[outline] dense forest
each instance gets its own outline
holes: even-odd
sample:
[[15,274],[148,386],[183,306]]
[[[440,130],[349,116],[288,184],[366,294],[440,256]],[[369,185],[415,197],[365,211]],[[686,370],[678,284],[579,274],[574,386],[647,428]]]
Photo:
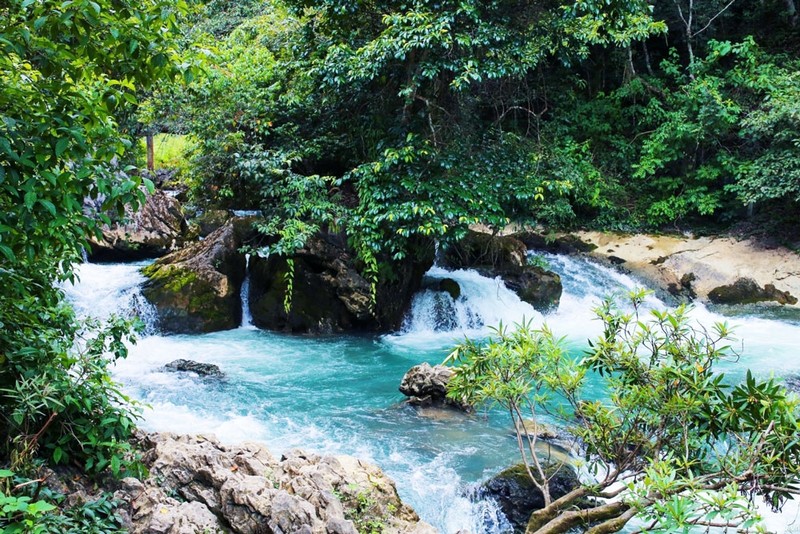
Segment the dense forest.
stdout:
[[123,320],[104,325],[77,320],[56,283],[71,279],[89,238],[153,190],[152,176],[135,165],[141,158],[140,136],[164,133],[186,135],[187,155],[171,179],[198,208],[260,210],[259,232],[269,237],[269,252],[289,256],[320,230],[343,234],[372,283],[387,261],[403,259],[421,239],[455,240],[478,222],[499,229],[514,221],[551,230],[586,227],[610,230],[721,231],[746,223],[776,236],[795,231],[800,210],[800,7],[795,0],[540,0],[527,2],[515,0],[213,0],[199,5],[179,0],[5,0],[0,5],[0,434],[4,436],[0,459],[12,470],[0,470],[1,519],[26,531],[90,531],[82,521],[115,521],[105,505],[85,516],[54,515],[35,525],[53,506],[10,489],[26,486],[13,475],[33,472],[42,462],[79,465],[89,474],[135,472],[140,468],[129,441],[138,413],[108,374],[109,361],[124,357],[135,325]]
[[796,216],[800,163],[798,159],[797,52],[800,45],[796,7],[792,1],[734,2],[532,2],[287,2],[280,4],[210,2],[192,27],[192,37],[207,44],[215,59],[200,82],[155,93],[148,127],[173,132],[191,132],[196,141],[193,180],[198,201],[240,208],[262,208],[288,223],[282,229],[288,248],[321,226],[340,225],[362,251],[402,253],[405,242],[414,235],[448,237],[479,221],[498,226],[510,220],[560,227],[587,225],[609,229],[676,229],[691,225],[726,227],[761,211]]

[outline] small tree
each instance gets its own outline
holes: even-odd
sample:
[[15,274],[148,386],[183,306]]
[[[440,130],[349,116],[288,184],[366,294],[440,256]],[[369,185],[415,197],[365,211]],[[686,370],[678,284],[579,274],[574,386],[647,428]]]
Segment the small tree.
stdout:
[[[744,383],[733,385],[713,369],[718,362],[738,357],[728,343],[732,334],[725,324],[716,324],[710,331],[692,324],[686,307],[644,314],[641,305],[645,292],[631,293],[631,311],[623,313],[611,298],[595,310],[605,329],[581,359],[571,356],[547,328],[533,330],[527,322],[510,331],[501,326],[485,343],[464,342],[447,359],[458,366],[448,394],[476,403],[497,403],[508,410],[514,421],[521,452],[531,478],[544,494],[546,506],[531,515],[527,533],[562,533],[581,526],[594,534],[620,531],[634,517],[642,521],[642,532],[682,532],[697,526],[735,527],[746,531],[758,527],[759,519],[753,504],[758,496],[776,510],[800,491],[800,427],[798,423],[798,400],[773,379],[757,381],[748,370]],[[581,445],[587,465],[595,478],[555,501],[547,494],[546,471],[534,452],[535,438],[529,438],[520,424],[524,413],[535,419],[543,413],[560,420]],[[586,383],[589,378],[602,385],[601,398],[591,398]]]

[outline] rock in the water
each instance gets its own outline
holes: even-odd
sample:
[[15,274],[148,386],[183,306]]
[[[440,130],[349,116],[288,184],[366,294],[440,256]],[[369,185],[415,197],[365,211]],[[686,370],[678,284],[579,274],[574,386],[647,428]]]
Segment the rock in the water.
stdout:
[[441,261],[447,268],[473,268],[487,276],[500,276],[507,287],[518,294],[520,299],[530,304],[539,311],[549,311],[558,307],[562,291],[560,275],[527,263],[527,248],[523,242],[512,236],[496,236],[478,232],[470,231],[464,239],[450,246],[445,250]]
[[451,399],[447,397],[447,385],[454,373],[452,368],[441,365],[432,366],[426,362],[411,368],[404,376],[399,387],[400,392],[409,397],[408,402],[413,405],[422,406],[450,406],[465,410],[469,410],[469,406],[464,403]]
[[102,239],[91,241],[90,259],[100,261],[128,261],[161,256],[177,249],[193,238],[183,214],[182,208],[178,200],[162,191],[155,191],[152,195],[148,195],[142,207],[137,213],[126,212],[124,220],[102,228]]
[[203,377],[209,377],[220,378],[224,377],[224,374],[217,365],[199,362],[183,359],[177,359],[165,365],[165,369],[172,371],[187,372],[191,372]]
[[451,296],[453,300],[457,300],[461,294],[461,288],[457,281],[456,281],[451,278],[444,278],[439,282],[438,287],[439,290],[447,293]]
[[250,231],[250,221],[246,219],[233,219],[205,239],[160,259],[141,271],[148,279],[143,286],[142,293],[157,309],[159,328],[167,333],[189,333],[217,331],[239,327],[241,320],[241,308],[240,287],[245,275],[245,256],[238,251]]
[[499,273],[505,284],[508,288],[517,293],[520,299],[532,305],[535,309],[545,312],[557,309],[563,289],[560,275],[537,266],[526,266],[520,268],[506,270]]
[[415,512],[399,499],[394,484],[379,468],[351,457],[323,457],[294,449],[278,460],[260,445],[223,446],[212,437],[151,434],[144,439],[149,448],[144,457],[151,473],[143,483],[126,478],[114,496],[123,502],[127,527],[132,534],[159,532],[210,532],[259,533],[356,534],[370,526],[380,525],[385,533],[433,534],[435,530],[419,519]]
[[557,439],[559,435],[555,428],[551,427],[550,426],[530,419],[525,419],[522,424],[522,431],[530,437],[534,437],[545,440],[552,440]]
[[746,304],[767,301],[774,301],[780,304],[796,304],[799,300],[787,291],[780,291],[772,284],[766,284],[763,288],[758,285],[756,281],[750,278],[739,278],[733,284],[717,287],[710,291],[708,295],[709,300],[716,304]]
[[[312,237],[293,255],[293,275],[289,273],[289,265],[285,257],[275,255],[267,258],[251,257],[250,307],[255,325],[262,328],[295,332],[325,333],[345,331],[386,331],[398,328],[415,292],[420,286],[423,274],[432,264],[432,249],[428,257],[410,257],[390,264],[378,281],[374,304],[371,285],[357,267],[357,260],[347,246],[345,236],[330,234],[319,234]],[[289,287],[291,280],[291,310],[287,313],[284,308],[284,300]]]
[[499,236],[473,231],[469,231],[463,239],[447,247],[444,251],[440,260],[443,266],[456,269],[461,268],[475,268],[489,266],[499,270],[522,267],[527,264],[527,249],[524,243],[514,237],[506,236]]
[[679,235],[627,235],[585,231],[578,233],[579,238],[598,247],[589,255],[604,262],[610,262],[612,254],[625,260],[624,266],[627,271],[662,293],[661,297],[674,296],[683,299],[724,304],[741,304],[757,302],[772,302],[787,306],[798,306],[797,298],[800,294],[800,257],[796,252],[785,247],[777,247],[755,238],[741,239],[731,236],[702,237]]
[[[530,517],[533,512],[544,507],[544,499],[543,495],[530,478],[524,466],[520,464],[500,473],[492,478],[483,485],[482,491],[484,495],[495,499],[503,513],[514,528],[515,532],[524,532]],[[568,493],[579,486],[580,482],[572,465],[552,463],[545,468],[549,481],[548,485],[551,496],[554,500]]]

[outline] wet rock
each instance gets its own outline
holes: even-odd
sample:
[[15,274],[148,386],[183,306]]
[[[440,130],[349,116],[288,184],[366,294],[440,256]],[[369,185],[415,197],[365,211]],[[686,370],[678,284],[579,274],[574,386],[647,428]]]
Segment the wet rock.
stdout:
[[155,306],[158,316],[158,324],[161,331],[169,333],[192,333],[217,331],[238,327],[241,321],[241,310],[240,287],[245,275],[245,256],[238,251],[251,232],[251,219],[233,219],[205,239],[164,257],[141,271],[148,279],[142,287],[142,294]]
[[562,291],[562,285],[559,275],[537,266],[527,264],[527,248],[523,242],[512,236],[497,236],[478,232],[470,231],[464,239],[457,243],[450,245],[444,252],[441,259],[443,266],[454,269],[465,268],[473,268],[488,277],[500,276],[508,288],[518,294],[521,300],[527,302],[540,311],[549,311],[558,307]]
[[[363,276],[356,259],[347,245],[345,235],[319,234],[312,237],[293,255],[293,273],[285,257],[275,255],[267,258],[251,257],[250,305],[254,325],[263,328],[302,333],[326,333],[348,331],[388,331],[398,328],[415,292],[419,289],[424,272],[432,265],[432,248],[427,258],[411,255],[403,260],[388,263],[379,278],[373,303],[371,283]],[[291,308],[287,314],[284,303],[291,281]]]
[[199,362],[183,359],[177,359],[165,365],[165,369],[170,371],[185,372],[192,372],[202,377],[223,378],[224,374],[217,365]]
[[451,278],[445,278],[440,281],[438,285],[439,290],[447,293],[451,296],[453,300],[457,300],[461,294],[461,290],[460,286],[457,281],[456,281]]
[[489,267],[500,270],[523,267],[527,262],[527,249],[524,243],[512,236],[499,236],[473,231],[469,231],[463,239],[450,245],[444,250],[440,260],[444,267],[455,269],[468,268]]
[[142,482],[125,478],[115,496],[124,503],[123,510],[127,528],[133,534],[159,532],[225,532],[244,533],[275,532],[355,534],[369,525],[381,525],[384,532],[432,534],[436,531],[419,519],[415,512],[399,499],[394,484],[379,468],[351,457],[326,457],[294,450],[277,459],[261,446],[253,443],[224,447],[212,437],[151,434],[144,439],[148,449],[144,456],[151,475]]
[[499,273],[506,286],[517,294],[521,300],[530,304],[536,309],[543,312],[551,311],[558,308],[563,289],[559,275],[537,266],[526,266],[516,269],[510,269]]
[[218,229],[225,225],[226,222],[232,218],[231,213],[227,210],[207,210],[202,213],[193,219],[192,222],[198,226],[199,236],[205,237],[211,234]]
[[544,235],[537,232],[529,231],[522,231],[511,234],[515,238],[523,242],[528,249],[532,249],[560,254],[572,254],[587,253],[592,251],[598,247],[591,243],[584,241],[579,237],[572,234]]
[[400,392],[408,397],[407,402],[412,405],[425,407],[434,406],[449,406],[465,410],[470,409],[467,404],[451,399],[447,397],[447,386],[454,373],[452,368],[441,365],[432,366],[426,362],[411,368],[404,376],[399,387]]
[[554,440],[558,438],[559,434],[556,429],[548,425],[529,419],[523,420],[522,431],[530,437],[536,437],[537,439],[550,440]]
[[[486,482],[482,488],[482,494],[494,499],[516,532],[524,532],[531,514],[535,511],[544,507],[544,498],[542,493],[534,484],[523,465],[519,464],[503,471]],[[551,496],[554,500],[568,493],[579,486],[580,482],[573,467],[567,464],[552,463],[544,469],[549,479],[548,485]]]
[[780,291],[772,284],[766,284],[763,288],[758,285],[756,281],[750,278],[739,278],[733,284],[717,287],[711,290],[708,295],[709,300],[716,304],[746,304],[767,301],[774,301],[780,304],[795,304],[799,301],[787,291]]
[[195,238],[191,233],[190,228],[184,217],[181,205],[177,199],[163,191],[157,191],[147,196],[145,202],[138,212],[127,211],[122,221],[101,227],[102,238],[90,240],[89,257],[94,261],[130,261],[161,256],[177,249]]
[[739,239],[732,236],[696,237],[689,235],[658,235],[636,234],[632,235],[594,232],[577,232],[580,238],[597,246],[590,256],[609,263],[609,250],[615,251],[614,255],[625,260],[624,268],[630,273],[658,291],[661,298],[676,296],[683,300],[696,300],[726,304],[769,302],[787,306],[798,306],[796,297],[800,294],[800,255],[784,247],[777,247],[758,239]]

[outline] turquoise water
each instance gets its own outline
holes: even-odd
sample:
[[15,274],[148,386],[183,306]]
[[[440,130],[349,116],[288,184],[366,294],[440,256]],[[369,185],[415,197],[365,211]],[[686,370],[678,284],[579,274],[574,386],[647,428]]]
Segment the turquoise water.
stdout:
[[[448,272],[434,267],[429,274],[433,278],[453,277],[461,284],[462,297],[454,303],[429,290],[418,294],[402,332],[386,336],[342,336],[320,337],[289,336],[245,327],[220,333],[192,336],[162,336],[152,332],[131,348],[129,359],[118,364],[114,372],[129,394],[145,403],[144,428],[184,433],[214,433],[224,442],[255,441],[266,443],[275,454],[297,447],[329,454],[349,454],[377,463],[396,481],[399,493],[427,521],[443,531],[500,532],[508,530],[493,504],[474,498],[475,484],[516,461],[516,445],[504,413],[491,412],[470,416],[440,411],[419,412],[405,405],[397,389],[404,372],[420,362],[440,363],[457,340],[486,335],[488,325],[528,318],[539,324],[545,321],[575,352],[584,349],[587,339],[598,335],[601,327],[590,312],[602,295],[636,286],[632,279],[597,265],[567,257],[546,256],[552,267],[563,275],[565,291],[559,311],[544,317],[522,302],[501,283],[469,271]],[[726,365],[735,380],[748,366],[761,374],[788,374],[800,372],[796,347],[800,339],[800,326],[791,322],[745,315],[729,319],[744,341],[739,361]],[[80,285],[66,289],[80,311],[98,316],[133,310],[148,317],[149,311],[138,295],[139,265],[85,265],[81,269]],[[179,357],[218,365],[226,375],[225,380],[211,380],[163,371],[163,365]],[[699,323],[707,325],[726,318],[699,306],[693,313]],[[771,519],[778,533],[788,521],[785,516]],[[665,304],[652,297],[646,305],[661,308]]]

